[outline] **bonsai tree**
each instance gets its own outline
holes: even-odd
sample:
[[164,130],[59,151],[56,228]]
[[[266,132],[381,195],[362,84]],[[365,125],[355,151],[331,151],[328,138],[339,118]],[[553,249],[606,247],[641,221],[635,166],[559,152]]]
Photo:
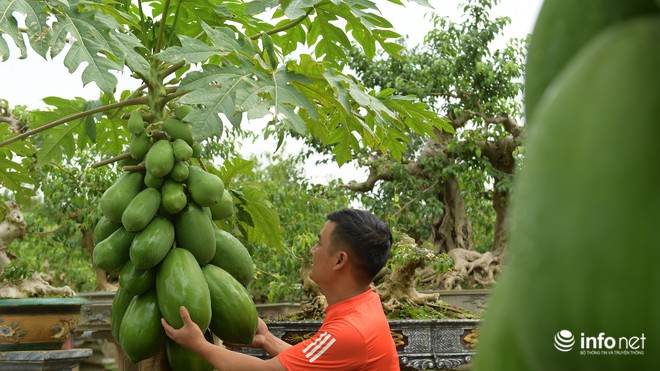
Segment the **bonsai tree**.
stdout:
[[511,20],[506,17],[493,18],[489,13],[496,0],[469,0],[463,6],[464,16],[459,23],[438,15],[433,18],[435,28],[426,35],[423,44],[401,51],[405,58],[392,58],[385,54],[373,60],[358,49],[352,51],[350,64],[367,86],[379,89],[395,89],[400,94],[414,94],[447,119],[453,130],[439,132],[434,136],[416,136],[400,162],[385,153],[363,152],[358,161],[369,171],[363,181],[344,184],[346,188],[360,194],[363,203],[385,214],[394,215],[399,228],[419,241],[431,241],[434,253],[447,253],[454,261],[454,269],[439,274],[429,268],[424,276],[425,285],[447,289],[490,287],[495,283],[495,276],[500,272],[507,245],[507,208],[513,174],[522,159],[524,128],[519,122],[522,117],[521,101],[526,45],[526,40],[512,39],[503,48],[492,44]]

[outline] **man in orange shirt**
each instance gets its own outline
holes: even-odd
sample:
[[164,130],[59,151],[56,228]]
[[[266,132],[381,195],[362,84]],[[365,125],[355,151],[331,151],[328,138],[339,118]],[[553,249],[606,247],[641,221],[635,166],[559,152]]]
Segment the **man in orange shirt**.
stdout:
[[251,346],[263,349],[274,358],[263,360],[216,346],[206,341],[200,329],[191,319],[186,309],[182,306],[181,311],[184,327],[175,330],[163,319],[163,325],[168,336],[181,345],[198,353],[219,370],[275,370],[279,371],[312,370],[371,370],[376,371],[399,370],[399,360],[386,318],[383,312],[380,297],[370,289],[370,283],[387,261],[392,240],[390,230],[384,222],[372,214],[364,211],[352,209],[342,209],[327,215],[327,221],[319,235],[318,243],[311,249],[312,259],[310,278],[317,283],[327,299],[326,316],[320,329],[312,338],[293,346],[274,336],[261,319]]

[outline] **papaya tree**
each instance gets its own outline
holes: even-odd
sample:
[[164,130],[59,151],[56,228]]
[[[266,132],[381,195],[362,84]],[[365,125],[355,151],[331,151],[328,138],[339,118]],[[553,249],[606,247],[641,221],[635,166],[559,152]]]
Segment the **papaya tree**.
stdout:
[[369,169],[369,175],[364,181],[345,184],[346,188],[363,194],[362,202],[384,214],[393,215],[401,229],[419,241],[427,240],[433,243],[435,252],[448,254],[454,261],[454,269],[439,276],[430,270],[425,273],[425,283],[446,288],[491,287],[500,268],[507,239],[505,230],[510,184],[522,147],[523,127],[520,123],[523,64],[525,53],[525,40],[513,39],[503,48],[495,48],[492,43],[510,21],[507,17],[491,18],[489,11],[495,2],[488,0],[469,0],[464,5],[465,20],[457,22],[436,15],[434,19],[435,28],[426,35],[424,43],[403,51],[404,58],[394,58],[384,55],[373,61],[359,49],[352,50],[350,64],[367,86],[382,90],[395,89],[402,94],[415,94],[447,119],[454,131],[438,131],[434,137],[417,136],[401,161],[379,152],[363,152],[360,163]]
[[[157,126],[169,115],[173,105],[187,104],[195,108],[183,119],[192,125],[192,136],[198,142],[221,136],[226,125],[239,129],[245,119],[269,119],[269,128],[283,140],[285,127],[301,133],[310,132],[327,144],[338,143],[333,149],[340,164],[348,161],[351,148],[367,147],[380,148],[399,158],[405,147],[407,132],[428,133],[445,125],[426,105],[405,97],[391,95],[392,91],[372,91],[341,70],[348,59],[342,47],[349,46],[351,38],[360,44],[368,55],[374,56],[377,45],[393,55],[402,49],[395,41],[398,36],[389,22],[380,16],[375,3],[359,1],[253,2],[229,1],[218,4],[208,1],[165,1],[138,2],[82,1],[63,2],[37,1],[3,2],[1,6],[0,32],[7,35],[26,57],[29,46],[43,58],[65,53],[64,63],[72,72],[81,67],[83,84],[95,83],[104,94],[95,102],[50,99],[53,115],[47,120],[34,122],[31,130],[16,136],[6,135],[1,147],[40,133],[42,140],[37,155],[40,164],[70,155],[73,148],[99,147],[109,155],[121,154],[126,142],[125,120],[129,112],[141,107],[144,119]],[[122,92],[116,96],[117,74],[125,71],[144,84],[132,92]],[[3,59],[8,59],[7,41],[3,38],[0,49]],[[25,27],[18,27],[17,13],[26,17]],[[294,53],[301,43],[310,53]],[[343,30],[334,24],[338,19],[346,22]],[[273,14],[271,20],[265,20],[267,11]]]
[[[221,3],[205,0],[181,1],[28,1],[0,2],[0,54],[3,60],[10,58],[8,43],[14,42],[23,58],[31,52],[48,59],[64,54],[63,64],[71,71],[82,70],[82,84],[95,84],[101,92],[97,100],[44,97],[49,107],[19,130],[5,122],[0,125],[2,156],[2,186],[14,193],[17,200],[26,200],[34,191],[23,156],[35,156],[37,166],[53,163],[60,164],[92,148],[97,157],[94,167],[130,159],[129,146],[134,135],[127,127],[131,114],[137,111],[149,134],[157,140],[177,107],[189,107],[179,125],[186,127],[195,143],[208,145],[247,128],[250,120],[266,120],[268,133],[283,141],[288,131],[313,135],[326,145],[334,144],[332,151],[341,165],[349,160],[354,149],[373,148],[397,158],[403,154],[411,133],[422,135],[451,128],[424,104],[406,96],[394,95],[392,90],[377,91],[364,86],[351,75],[343,72],[348,58],[344,50],[353,40],[370,56],[374,56],[378,47],[395,56],[402,48],[395,42],[399,36],[388,21],[379,15],[376,3],[369,1],[225,1]],[[241,223],[244,232],[256,239],[274,236],[273,244],[281,243],[277,218],[260,208],[254,200],[243,199],[250,220]],[[204,157],[203,152],[197,163],[211,173],[218,174],[224,158]],[[116,91],[119,74],[136,80],[138,87],[132,91]]]

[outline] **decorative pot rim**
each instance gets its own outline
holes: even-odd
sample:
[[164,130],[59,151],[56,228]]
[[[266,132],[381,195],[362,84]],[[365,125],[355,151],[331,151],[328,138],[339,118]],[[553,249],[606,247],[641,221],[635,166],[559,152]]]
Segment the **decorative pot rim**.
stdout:
[[32,298],[10,299],[0,299],[0,307],[15,307],[28,305],[35,306],[65,305],[83,305],[89,303],[89,300],[76,297],[71,298]]
[[[433,324],[480,324],[483,319],[464,319],[442,318],[437,318],[433,319],[388,319],[388,324],[424,324],[428,325]],[[323,321],[321,320],[266,320],[266,323],[276,325],[321,325]]]

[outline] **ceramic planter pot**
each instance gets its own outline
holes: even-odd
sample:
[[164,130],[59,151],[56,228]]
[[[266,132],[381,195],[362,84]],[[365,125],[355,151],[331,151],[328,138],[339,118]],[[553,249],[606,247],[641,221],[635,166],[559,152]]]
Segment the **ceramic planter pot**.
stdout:
[[[477,330],[480,321],[473,319],[462,320],[452,319],[431,319],[427,320],[390,320],[389,323],[393,339],[396,345],[402,369],[449,369],[470,363],[474,354],[474,347],[478,341]],[[321,325],[321,321],[276,321],[268,323],[269,330],[276,336],[290,344],[295,344],[314,335]],[[241,352],[262,358],[268,358],[267,354],[258,349],[248,348],[241,348]]]
[[80,298],[29,298],[27,299],[12,299],[0,300],[0,351],[45,350],[61,349],[64,344],[70,337],[78,322],[82,305],[87,303],[87,300]]

